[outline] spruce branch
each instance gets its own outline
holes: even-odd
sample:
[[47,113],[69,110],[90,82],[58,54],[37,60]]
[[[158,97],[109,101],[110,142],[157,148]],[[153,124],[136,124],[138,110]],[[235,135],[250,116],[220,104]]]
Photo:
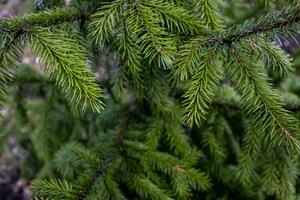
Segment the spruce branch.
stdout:
[[160,24],[161,22],[159,16],[153,11],[146,6],[141,3],[136,3],[131,10],[132,18],[136,28],[135,32],[136,32],[139,38],[136,42],[141,45],[141,49],[144,56],[149,59],[149,62],[152,63],[156,61],[158,66],[162,66],[164,68],[168,68],[172,66],[173,60],[173,56],[176,49],[174,45],[174,40],[168,36],[168,34],[164,28]]
[[[113,56],[118,56],[120,63],[115,86],[116,93],[121,94],[122,102],[112,101],[113,97],[109,96],[112,109],[100,116],[89,111],[85,117],[76,120],[70,115],[59,112],[59,117],[49,114],[53,104],[61,106],[61,102],[52,99],[52,94],[47,93],[51,99],[43,102],[41,107],[34,107],[34,112],[28,109],[26,113],[34,118],[41,116],[38,112],[42,109],[47,115],[43,121],[53,117],[53,122],[68,122],[67,130],[63,127],[62,137],[67,131],[68,139],[82,139],[87,143],[87,147],[61,139],[68,144],[56,154],[54,164],[63,175],[63,180],[33,181],[32,188],[38,199],[118,199],[135,198],[164,200],[199,198],[200,194],[212,199],[244,195],[251,199],[268,197],[276,193],[278,199],[293,199],[299,157],[286,153],[292,149],[299,149],[299,123],[288,110],[297,110],[300,104],[298,99],[285,96],[272,87],[266,70],[279,76],[287,76],[293,72],[290,59],[280,48],[267,40],[273,35],[293,32],[299,23],[299,5],[295,8],[287,8],[256,20],[250,20],[221,32],[222,24],[217,12],[217,3],[212,0],[197,0],[202,21],[197,21],[196,16],[184,9],[192,8],[196,0],[110,0],[90,17],[90,14],[74,9],[74,13],[62,13],[72,8],[58,9],[7,20],[0,22],[0,42],[4,44],[0,52],[0,102],[11,72],[14,59],[19,55],[20,50],[15,47],[29,41],[31,46],[45,68],[46,74],[55,79],[57,84],[70,98],[72,103],[85,109],[87,104],[97,111],[102,108],[103,93],[97,84],[88,65],[86,49],[71,33],[56,25],[67,22],[71,30],[73,20],[91,20],[89,34],[80,29],[85,36],[92,36],[92,48],[96,48],[103,44],[109,45],[109,55],[113,50]],[[30,138],[33,144],[39,142],[37,156],[47,153],[49,148],[55,149],[59,144],[57,138],[46,132]],[[201,124],[202,136],[197,135],[199,128],[182,128],[182,114],[176,104],[181,90],[185,86],[183,118],[188,125]],[[231,79],[223,82],[234,82],[234,87],[241,95],[237,95],[232,89],[219,94],[218,89],[224,73],[224,68]],[[243,118],[251,119],[241,151],[239,145],[241,136],[238,132],[244,130]],[[72,3],[85,7],[84,2],[96,7],[104,2],[96,0],[73,0]],[[128,108],[124,104],[132,95],[142,99],[143,109],[135,108],[136,103],[133,99]],[[199,149],[195,150],[189,140],[196,142],[199,136],[201,140],[197,145],[210,155],[199,158]],[[184,85],[178,84],[172,90],[166,77],[170,70],[175,81],[183,81]],[[208,113],[209,106],[226,107],[213,113]],[[189,43],[184,45],[176,55],[178,45],[186,39],[191,39]],[[176,33],[188,36],[177,41],[173,37]],[[197,168],[212,172],[213,180]],[[109,91],[111,81],[105,72],[105,81]],[[46,125],[37,118],[39,132]],[[89,136],[84,138],[77,134],[83,130]],[[55,130],[61,129],[60,123],[53,123]],[[205,31],[201,22],[207,25],[209,30]],[[175,69],[171,68],[176,54]],[[245,111],[247,117],[240,113],[241,108]],[[137,91],[127,91],[128,87]],[[152,122],[149,127],[149,114]],[[169,70],[164,70],[158,67],[162,66]],[[110,132],[115,125],[119,126]],[[199,193],[194,190],[207,192]],[[266,0],[260,2],[271,2]]]
[[80,143],[74,142],[70,142],[72,143],[69,143],[56,153],[55,156],[54,160],[54,164],[57,170],[66,177],[71,178],[73,178],[76,170],[81,169],[81,167],[86,168],[90,168],[92,169],[100,163],[100,159],[97,154],[87,149],[82,145]]
[[267,41],[263,39],[259,39],[255,44],[254,50],[256,50],[266,63],[266,69],[271,72],[271,74],[275,76],[276,77],[287,77],[291,75],[295,70],[293,67],[291,58],[290,57],[284,50],[275,44]]
[[[92,190],[86,198],[84,199],[89,200],[99,199],[100,196],[101,198],[102,199],[109,200],[109,199],[126,200],[128,199],[125,196],[123,191],[119,188],[119,184],[115,182],[114,177],[111,177],[109,173],[109,171],[105,176],[98,179]],[[111,164],[110,168],[114,168],[113,164]]]
[[176,60],[174,66],[175,64],[175,69],[173,73],[172,74],[172,79],[173,79],[175,83],[181,81],[186,81],[193,73],[198,66],[201,61],[202,56],[201,52],[203,51],[201,44],[202,46],[204,38],[200,38],[196,37],[198,38],[193,38],[191,41],[184,45],[180,47],[180,49]]
[[121,126],[121,128],[118,133],[116,137],[116,140],[114,146],[101,160],[101,161],[97,167],[91,178],[88,182],[80,191],[76,199],[79,200],[84,200],[88,195],[94,185],[98,179],[102,177],[107,172],[109,165],[120,153],[121,150],[122,152],[122,147],[124,142],[131,115],[134,109],[134,101],[135,103],[134,99],[131,105],[128,112],[123,119]]
[[179,157],[183,158],[189,156],[189,155],[191,152],[191,146],[189,143],[189,139],[186,135],[184,131],[184,128],[179,123],[170,121],[169,120],[165,120],[165,136],[167,141],[168,141],[170,148],[171,151],[176,155]]
[[257,169],[257,162],[261,155],[262,145],[262,137],[259,133],[259,131],[251,121],[250,120],[247,124],[246,130],[246,134],[243,139],[242,150],[242,151],[239,156],[239,161],[237,177],[239,178],[241,183],[247,185],[251,185],[258,178]]
[[[221,103],[213,102],[213,107],[220,108],[226,108],[233,111],[239,111],[243,108],[240,106],[235,104],[229,103]],[[290,112],[300,112],[300,105],[295,105],[283,104],[283,108]]]
[[297,168],[295,164],[295,160],[297,160],[297,156],[284,154],[280,149],[274,149],[265,153],[268,158],[269,158],[267,163],[264,164],[262,168],[262,186],[268,193],[272,194],[276,194],[277,197],[281,199],[294,199],[296,194],[295,188],[290,186],[294,185],[297,179]]
[[[239,103],[240,99],[240,97],[234,90],[231,86],[226,85],[222,87],[221,88],[217,95],[225,99],[216,99],[216,101],[214,101],[212,106],[217,109],[226,109],[230,110],[234,112],[239,112],[242,108]],[[291,113],[296,112],[300,112],[300,99],[297,95],[290,92],[282,92],[282,90],[279,94],[282,105],[287,111]],[[252,127],[251,122],[249,126],[250,127]],[[225,96],[229,95],[228,96],[228,97]]]
[[71,200],[75,199],[76,195],[77,194],[73,193],[74,187],[66,181],[65,180],[51,179],[49,180],[35,180],[32,184],[31,186],[33,191],[37,198],[38,197],[50,199],[62,199]]
[[147,146],[152,148],[155,149],[158,147],[159,143],[159,142],[164,131],[164,121],[160,120],[153,119],[149,124],[146,131],[147,135],[146,133],[145,143]]
[[257,18],[247,20],[243,23],[238,25],[233,25],[224,29],[224,31],[214,32],[208,32],[202,31],[201,34],[193,35],[181,34],[181,36],[186,37],[186,36],[200,37],[207,38],[203,44],[204,45],[210,45],[217,44],[221,46],[226,45],[230,45],[235,42],[237,42],[244,39],[248,39],[257,36],[265,38],[268,34],[273,35],[278,33],[284,33],[295,32],[296,28],[300,21],[300,4],[293,6],[285,7],[279,11],[271,12],[264,16]]
[[223,144],[222,144],[217,135],[220,132],[218,132],[221,127],[221,125],[216,123],[209,127],[207,129],[203,131],[202,135],[202,139],[203,147],[207,148],[210,154],[210,157],[216,162],[221,162],[225,160],[226,158],[226,151]]
[[114,148],[103,158],[102,158],[100,163],[96,169],[90,181],[80,190],[79,194],[77,194],[77,200],[84,200],[89,194],[89,193],[96,182],[98,178],[101,178],[101,176],[105,175],[106,171],[107,172],[109,165],[117,156],[119,152],[119,150],[118,148]]
[[36,13],[31,14],[20,17],[13,17],[5,19],[0,21],[0,34],[4,32],[8,33],[12,33],[17,31],[21,31],[30,29],[32,27],[47,27],[60,24],[67,22],[72,22],[81,19],[84,15],[83,13],[76,9],[72,8],[57,8],[57,9]]
[[153,68],[155,69],[147,70],[147,80],[146,78],[147,84],[147,88],[146,86],[147,92],[147,98],[149,101],[156,115],[159,116],[160,114],[164,114],[168,113],[169,115],[168,116],[172,119],[174,119],[177,113],[173,111],[175,111],[173,105],[172,107],[173,102],[169,99],[168,94],[170,90],[168,83],[162,71],[157,68]]
[[144,85],[143,75],[142,73],[144,69],[142,63],[143,61],[139,47],[135,42],[137,39],[137,35],[135,34],[130,22],[132,20],[130,16],[132,16],[127,11],[123,11],[123,15],[125,19],[122,22],[123,28],[122,33],[119,34],[117,38],[115,43],[117,47],[117,51],[121,61],[121,68],[128,73],[128,75],[132,78],[133,86],[137,94],[140,99],[144,97],[143,93]]
[[139,195],[146,199],[161,200],[172,200],[167,193],[167,192],[160,188],[156,185],[144,175],[142,174],[139,174],[135,175],[131,175],[128,179],[128,184],[131,189],[136,191]]
[[241,48],[235,45],[235,48],[231,47],[232,60],[230,65],[226,67],[227,74],[234,82],[234,86],[241,94],[241,104],[253,122],[259,129],[262,134],[267,131],[271,131],[268,135],[272,142],[271,146],[277,144],[282,144],[282,142],[286,145],[288,150],[291,149],[299,150],[300,146],[298,139],[298,129],[296,120],[284,109],[282,104],[279,99],[279,95],[277,91],[271,87],[268,76],[267,76],[265,71],[261,64],[257,63],[253,60],[251,64],[247,61],[247,57]]
[[196,12],[198,12],[199,18],[204,21],[206,27],[211,29],[212,30],[218,30],[223,28],[223,27],[220,15],[218,14],[216,2],[213,1],[215,0],[198,0],[196,5],[195,8]]
[[280,11],[275,12],[259,18],[245,21],[243,24],[236,26],[229,27],[221,36],[214,38],[208,42],[216,42],[220,44],[230,44],[237,41],[254,36],[258,36],[262,34],[274,33],[287,32],[295,30],[294,28],[300,21],[300,5],[298,5],[291,7],[284,8]]
[[[205,37],[197,37],[196,39],[192,39],[190,43],[186,44],[180,51],[182,56],[179,56],[176,62],[175,61],[177,67],[173,75],[173,79],[186,80],[190,74],[194,74],[192,78],[188,83],[188,89],[185,94],[184,109],[185,118],[191,126],[194,122],[199,125],[201,117],[202,119],[209,105],[210,101],[207,93],[203,95],[198,95],[198,99],[195,91],[202,87],[202,84],[196,83],[197,77],[201,80],[205,80],[208,76],[204,74],[199,74],[196,76],[197,71],[203,73],[199,70],[195,69],[201,60],[207,60],[204,56],[199,56],[198,52],[201,52],[201,49],[211,48],[212,45],[216,45],[217,49],[223,45],[233,45],[234,42],[241,42],[252,36],[256,36],[263,33],[266,34],[269,32],[283,31],[285,28],[293,26],[298,23],[300,19],[299,10],[299,5],[295,8],[286,8],[278,12],[270,14],[264,18],[263,17],[255,21],[247,21],[243,24],[236,27],[228,28],[224,33],[218,33],[222,36],[208,38],[205,42]],[[287,75],[292,69],[287,59],[282,59],[278,57],[283,54],[277,49],[270,47],[269,43],[265,43],[264,48],[265,49],[264,56],[267,62],[277,63],[271,69],[275,72],[281,75]],[[212,88],[207,88],[211,94],[211,89],[217,85],[214,82],[219,76],[217,72],[213,73],[208,73],[212,76],[207,80],[214,80],[211,84],[205,84]],[[200,99],[204,99],[207,98],[205,101]]]
[[141,143],[133,142],[126,140],[125,143],[126,147],[132,150],[128,152],[129,156],[139,160],[143,168],[147,171],[155,170],[160,172],[170,177],[171,181],[172,188],[174,192],[173,196],[174,195],[178,196],[184,199],[190,196],[191,194],[190,190],[192,189],[205,191],[211,186],[209,177],[204,173],[194,168],[186,163],[184,159],[180,159],[167,153],[163,153],[148,147]]
[[103,6],[95,13],[91,16],[91,21],[89,25],[89,29],[91,30],[90,35],[93,39],[96,44],[102,44],[106,41],[108,41],[111,36],[112,36],[114,32],[113,30],[119,22],[120,18],[121,10],[123,3],[123,1],[119,0],[117,0]]
[[103,92],[98,85],[90,69],[86,67],[86,53],[76,40],[60,30],[51,31],[53,30],[33,29],[27,32],[29,38],[32,46],[33,51],[36,55],[40,56],[41,62],[45,67],[45,71],[50,77],[55,79],[57,84],[68,96],[71,102],[78,108],[79,104],[84,112],[88,105],[89,104],[95,112],[100,112],[104,107],[102,102]]
[[5,34],[4,36],[0,38],[0,43],[2,46],[0,49],[0,108],[2,108],[4,103],[6,102],[7,97],[7,93],[8,83],[11,81],[12,77],[12,73],[15,60],[17,60],[21,53],[23,44],[22,41],[22,33],[20,32],[16,32],[10,35]]
[[212,47],[208,50],[206,50],[205,54],[202,54],[202,59],[198,65],[200,66],[195,72],[191,80],[188,81],[186,85],[187,90],[183,96],[185,98],[183,102],[184,110],[183,109],[184,118],[185,122],[191,127],[195,124],[199,126],[201,124],[201,120],[206,118],[205,117],[208,109],[212,100],[213,95],[214,96],[220,81],[222,77],[222,73],[223,71],[219,64],[218,59],[218,53],[217,47]]
[[158,14],[163,18],[162,20],[169,31],[177,33],[194,34],[200,33],[204,28],[200,21],[191,13],[186,10],[180,6],[178,6],[159,0],[153,0],[151,1],[142,1],[141,3],[146,6],[150,8],[154,12]]

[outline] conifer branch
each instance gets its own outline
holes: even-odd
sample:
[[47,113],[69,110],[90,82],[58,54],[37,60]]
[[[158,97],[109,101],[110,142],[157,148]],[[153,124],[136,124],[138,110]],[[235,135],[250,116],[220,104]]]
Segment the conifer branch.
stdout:
[[160,0],[152,0],[150,1],[145,1],[141,2],[141,3],[150,8],[156,13],[160,15],[163,19],[162,22],[164,22],[168,30],[172,31],[179,33],[186,33],[194,34],[199,33],[204,30],[204,28],[200,21],[191,13],[179,6],[174,5]]
[[248,38],[252,36],[269,33],[280,32],[287,30],[293,30],[292,28],[300,22],[300,5],[292,7],[288,7],[274,13],[270,13],[266,16],[261,17],[257,19],[249,20],[240,25],[236,26],[229,27],[221,37],[212,38],[209,42],[216,42],[222,44],[230,44],[238,41],[242,39]]
[[[191,126],[195,121],[196,125],[200,123],[200,118],[203,118],[210,101],[207,92],[211,93],[212,88],[216,87],[216,84],[204,82],[204,85],[208,85],[207,87],[208,91],[201,95],[196,96],[195,91],[200,89],[203,84],[196,83],[197,77],[201,77],[199,80],[207,78],[208,74],[212,74],[208,80],[215,80],[217,72],[205,74],[199,74],[196,76],[197,71],[195,68],[201,58],[196,54],[204,47],[209,48],[214,44],[218,47],[225,45],[229,45],[229,48],[235,42],[240,42],[239,46],[242,45],[242,39],[246,39],[252,36],[262,34],[262,33],[266,34],[269,32],[282,31],[286,28],[292,27],[300,21],[300,17],[299,13],[300,7],[298,6],[295,8],[287,8],[275,13],[269,15],[256,21],[248,21],[239,26],[230,28],[218,37],[214,38],[209,38],[205,41],[199,36],[198,39],[194,39],[181,50],[182,55],[187,57],[182,57],[180,56],[176,63],[180,64],[173,75],[177,79],[187,79],[189,74],[194,74],[192,79],[188,83],[188,89],[183,97],[187,98],[184,102],[185,110],[184,108],[185,118]],[[271,48],[268,42],[264,46],[264,56],[267,62],[271,61],[273,65],[271,70],[280,75],[285,75],[292,71],[292,67],[289,65],[289,61],[279,56],[283,53],[277,49]],[[198,44],[193,41],[198,41],[199,43],[198,49],[194,49]],[[206,56],[202,56],[202,59],[207,60]],[[187,58],[190,60],[183,60]]]
[[207,28],[209,28],[212,30],[217,30],[223,28],[223,26],[221,22],[221,19],[219,15],[216,6],[217,8],[216,2],[213,1],[215,0],[199,0],[196,5],[195,9],[198,13],[199,12],[200,19],[204,21]]
[[160,188],[156,185],[150,180],[148,178],[141,174],[136,174],[138,175],[132,175],[128,178],[129,186],[131,189],[135,190],[138,194],[144,198],[148,199],[159,200],[172,200],[169,196],[164,190]]
[[260,132],[263,133],[267,130],[270,130],[270,134],[268,135],[271,139],[273,144],[280,144],[283,142],[289,148],[300,150],[300,144],[298,138],[298,129],[296,120],[284,109],[282,104],[279,100],[279,96],[276,90],[272,89],[267,76],[262,66],[258,63],[253,63],[250,66],[247,61],[243,51],[235,45],[235,48],[231,47],[231,51],[233,58],[231,65],[226,68],[228,74],[234,82],[234,87],[242,94],[241,98],[241,102],[245,110],[250,117],[253,123],[258,127]]
[[[214,102],[213,104],[213,108],[215,105],[215,107],[220,108],[225,108],[235,111],[239,111],[243,108],[240,106],[235,104],[225,103],[220,103]],[[283,105],[284,109],[285,109],[290,112],[300,112],[300,105],[294,105],[296,106],[285,104]]]
[[97,154],[87,149],[82,145],[80,143],[74,142],[70,142],[65,146],[55,154],[54,164],[58,171],[66,177],[71,178],[73,178],[75,173],[78,168],[79,167],[84,166],[84,168],[93,168],[99,164],[100,163],[100,159]]
[[170,120],[171,121],[165,120],[165,136],[167,141],[168,141],[170,148],[171,151],[176,155],[179,157],[184,158],[190,156],[192,149],[189,143],[189,139],[184,132],[184,128],[180,124]]
[[20,32],[16,32],[10,35],[4,35],[4,36],[0,38],[0,44],[2,44],[2,48],[0,50],[0,107],[1,109],[3,105],[6,101],[7,95],[7,90],[9,81],[12,79],[12,69],[14,65],[14,61],[17,60],[21,53],[23,44],[22,43],[22,33]]
[[[24,82],[15,82],[11,90],[23,99],[16,99],[16,112],[24,112],[29,126],[35,132],[29,136],[35,151],[36,160],[46,161],[42,171],[54,172],[52,165],[61,173],[61,180],[55,179],[33,181],[32,188],[37,198],[48,199],[118,199],[135,198],[162,200],[199,198],[202,194],[209,199],[240,197],[245,194],[249,199],[268,198],[274,195],[279,199],[292,199],[296,182],[299,161],[298,154],[289,154],[292,149],[299,150],[299,121],[288,110],[299,111],[300,99],[297,95],[280,94],[270,83],[268,72],[279,77],[286,77],[294,72],[290,59],[279,47],[268,41],[272,35],[293,33],[300,21],[299,6],[286,8],[255,20],[248,20],[242,24],[223,29],[222,19],[218,14],[217,8],[233,1],[195,0],[72,0],[73,6],[0,21],[0,60],[0,106],[11,74],[15,70],[11,66],[20,53],[22,45],[28,43],[52,81],[45,86],[44,76],[28,88],[38,95],[39,99],[26,98],[27,90],[20,89]],[[115,80],[115,93],[108,95],[108,107],[102,115],[89,112],[75,119],[66,105],[67,101],[59,96],[54,83],[64,91],[72,104],[84,109],[90,104],[95,112],[103,109],[102,99],[104,95],[90,69],[87,49],[77,32],[92,40],[89,44],[95,56],[96,66],[106,71],[98,77],[105,82],[109,94]],[[167,76],[170,71],[173,80],[180,81],[174,88],[170,87]],[[13,120],[12,132],[19,129],[23,132],[24,126]],[[88,28],[82,23],[78,30],[74,26],[76,20],[89,21]],[[111,56],[118,59],[113,67],[102,65],[102,61],[111,63]],[[183,92],[183,112],[176,103]],[[240,145],[241,132],[247,128],[242,149]],[[144,106],[135,108],[135,99],[142,100]],[[182,121],[191,126],[195,124],[200,128],[183,128]],[[97,55],[100,46],[110,55]],[[69,140],[79,140],[88,145],[84,146]],[[235,89],[226,87],[226,83],[233,83]],[[216,106],[215,112],[207,112],[211,106]],[[47,134],[60,129],[60,135]],[[227,8],[221,17],[229,17]],[[23,75],[32,77],[32,73],[25,71]],[[63,148],[56,153],[56,148],[63,144]],[[223,78],[225,87],[219,87]],[[265,3],[272,2],[267,0],[256,0]],[[110,76],[119,77],[111,81]],[[63,28],[62,23],[67,26],[67,31]],[[114,96],[121,98],[114,102]],[[62,111],[54,115],[60,107]],[[205,174],[210,173],[212,180]],[[188,40],[187,44],[177,48]],[[224,71],[229,78],[224,78]],[[17,69],[15,77],[19,78]]]
[[191,195],[190,189],[202,190],[206,190],[211,187],[209,177],[204,173],[194,168],[186,163],[184,159],[178,159],[178,158],[166,153],[159,152],[155,150],[150,149],[146,146],[140,143],[125,141],[126,145],[127,146],[134,149],[133,153],[129,153],[129,155],[136,159],[140,159],[143,167],[147,170],[151,169],[162,173],[169,176],[171,180],[171,184],[173,189],[176,194],[176,196],[180,196],[184,199]]
[[13,17],[6,19],[0,21],[0,34],[4,32],[10,33],[18,31],[28,30],[32,27],[47,27],[68,22],[72,22],[81,19],[84,15],[83,13],[76,9],[72,8],[57,8],[57,9],[41,12],[28,15],[20,17]]
[[173,38],[167,38],[168,34],[163,27],[160,26],[161,20],[160,22],[158,15],[151,10],[147,8],[147,6],[139,2],[133,5],[132,14],[138,16],[132,23],[135,23],[136,31],[139,37],[137,43],[141,44],[141,49],[146,58],[148,58],[150,62],[157,61],[157,65],[165,68],[169,68],[173,62],[173,52],[176,51],[174,44]]
[[30,39],[33,51],[36,55],[40,56],[41,62],[45,67],[45,70],[48,75],[56,80],[57,85],[61,87],[63,91],[67,94],[71,102],[77,107],[79,104],[84,112],[88,104],[91,106],[94,111],[99,112],[104,108],[102,100],[103,96],[103,92],[98,85],[90,69],[86,67],[86,54],[77,41],[71,38],[63,32],[58,30],[54,31],[51,30],[33,29],[27,32]]
[[230,45],[234,42],[237,42],[243,39],[246,39],[250,37],[259,36],[264,34],[264,36],[269,33],[274,33],[291,32],[295,31],[295,26],[299,25],[300,19],[300,3],[295,6],[287,7],[282,9],[282,10],[267,14],[266,16],[262,16],[258,18],[247,20],[242,24],[228,27],[224,31],[213,33],[208,32],[204,32],[204,31],[199,34],[194,35],[180,34],[184,37],[188,36],[201,37],[207,38],[205,44],[210,45],[216,44],[221,45]]
[[97,167],[92,177],[88,183],[81,189],[79,194],[78,195],[77,200],[84,200],[85,198],[89,193],[92,187],[96,182],[98,178],[100,178],[105,174],[108,169],[109,165],[119,154],[122,149],[123,143],[124,142],[131,115],[134,109],[134,100],[130,106],[129,110],[122,122],[121,127],[116,137],[116,139],[114,147],[106,154],[104,158],[102,158],[100,163]]
[[120,67],[125,68],[127,68],[122,71],[126,71],[132,79],[134,89],[135,89],[139,98],[143,98],[143,96],[144,82],[142,73],[143,71],[142,61],[143,61],[139,47],[135,42],[137,40],[137,36],[134,31],[134,27],[132,27],[130,21],[131,23],[132,18],[131,17],[130,12],[124,11],[123,14],[125,18],[122,23],[123,29],[123,34],[122,32],[116,41],[117,51],[120,58],[121,62],[122,63]]
[[259,133],[259,132],[253,123],[251,121],[247,123],[247,128],[245,137],[243,139],[242,151],[240,155],[239,156],[239,161],[237,177],[239,178],[241,183],[246,185],[250,185],[255,181],[256,181],[257,176],[258,176],[256,171],[258,159],[261,154],[261,145],[262,147],[261,140],[262,136]]
[[183,114],[184,112],[184,119],[190,127],[195,124],[199,126],[202,119],[204,119],[208,109],[219,83],[220,79],[222,78],[222,74],[223,70],[219,65],[218,59],[218,53],[217,47],[211,47],[206,53],[202,55],[203,59],[198,65],[200,66],[196,71],[191,80],[188,81],[186,86],[187,90],[183,96],[185,99],[183,103],[184,107]]
[[92,37],[96,44],[103,44],[104,42],[109,40],[110,36],[114,35],[113,34],[113,30],[118,23],[119,23],[122,5],[123,5],[123,1],[119,0],[117,0],[109,4],[103,6],[95,13],[91,16],[91,23],[88,25],[91,30],[90,36]]
[[43,180],[37,180],[32,183],[32,189],[35,193],[36,197],[45,197],[51,199],[68,199],[70,200],[75,198],[76,196],[77,195],[73,193],[73,186],[65,180],[51,179],[49,181]]
[[267,41],[263,39],[259,39],[255,44],[256,47],[252,49],[256,50],[266,63],[266,68],[273,76],[278,77],[287,77],[291,75],[295,70],[292,64],[292,61],[289,55],[281,48],[275,44]]
[[179,51],[178,56],[175,63],[175,69],[172,75],[172,79],[173,79],[175,83],[180,81],[184,81],[188,80],[189,76],[193,74],[194,71],[198,66],[201,61],[202,56],[201,52],[203,51],[202,47],[203,41],[205,39],[201,38],[197,37],[198,38],[193,38],[190,42],[182,46]]
[[109,164],[115,159],[119,152],[119,150],[118,148],[114,148],[103,158],[102,158],[100,163],[95,171],[95,172],[91,179],[88,183],[83,189],[81,189],[76,199],[79,200],[83,200],[86,198],[90,191],[92,187],[96,182],[98,178],[100,178],[105,174],[107,170],[110,165]]

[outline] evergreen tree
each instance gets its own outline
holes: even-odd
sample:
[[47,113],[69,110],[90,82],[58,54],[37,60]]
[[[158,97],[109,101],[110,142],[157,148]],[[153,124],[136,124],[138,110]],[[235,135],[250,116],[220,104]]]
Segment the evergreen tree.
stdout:
[[[0,21],[0,102],[5,111],[1,119],[3,147],[5,136],[17,133],[19,145],[29,149],[27,159],[22,163],[23,175],[33,180],[31,186],[36,199],[106,200],[145,199],[163,200],[180,199],[299,199],[300,129],[300,81],[296,72],[300,68],[281,47],[282,41],[295,39],[300,22],[300,3],[296,0],[258,0],[251,3],[245,0],[234,1],[208,0],[72,0],[68,6],[62,1],[35,1],[35,13]],[[18,62],[24,48],[30,48],[44,70],[39,71],[32,67]]]

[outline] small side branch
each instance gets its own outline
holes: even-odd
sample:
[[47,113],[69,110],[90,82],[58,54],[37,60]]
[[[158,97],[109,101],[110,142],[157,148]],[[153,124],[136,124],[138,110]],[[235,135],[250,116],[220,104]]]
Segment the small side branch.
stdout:
[[267,33],[274,32],[277,30],[285,31],[285,29],[290,29],[290,27],[293,27],[300,22],[300,4],[296,5],[297,6],[285,8],[280,11],[274,12],[262,17],[250,20],[246,20],[243,24],[236,26],[228,27],[226,31],[219,36],[212,38],[208,38],[208,43],[218,43],[222,45],[229,45],[240,40],[256,35],[259,35]]
[[76,9],[72,8],[59,8],[54,10],[37,13],[21,17],[14,17],[5,19],[0,21],[0,32],[4,32],[9,33],[19,31],[26,30],[34,26],[35,27],[48,27],[53,25],[62,24],[62,23],[75,21],[80,19],[85,15]]
[[128,127],[131,115],[131,114],[134,110],[134,101],[135,103],[134,99],[130,106],[129,110],[121,123],[121,128],[116,138],[115,147],[112,148],[105,156],[101,161],[89,183],[83,188],[78,196],[77,200],[84,200],[85,198],[88,194],[92,187],[96,182],[98,178],[101,178],[106,172],[108,168],[110,163],[117,157],[122,149],[123,143],[126,135],[126,131]]

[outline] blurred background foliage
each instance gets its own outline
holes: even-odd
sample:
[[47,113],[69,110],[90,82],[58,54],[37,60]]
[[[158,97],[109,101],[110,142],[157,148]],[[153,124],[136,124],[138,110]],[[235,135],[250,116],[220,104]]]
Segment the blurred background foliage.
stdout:
[[[67,142],[75,139],[84,143],[91,142],[91,138],[95,137],[94,133],[98,132],[119,116],[113,116],[118,107],[108,104],[106,110],[99,116],[90,111],[83,116],[74,114],[70,108],[65,98],[52,82],[45,77],[39,66],[39,59],[34,57],[25,49],[24,54],[17,65],[21,66],[16,72],[16,76],[10,87],[10,97],[6,109],[1,111],[0,125],[1,129],[0,136],[0,199],[31,199],[29,184],[31,179],[51,176],[58,172],[53,168],[52,161],[56,151]],[[222,153],[228,151],[234,151],[235,148],[228,148],[228,146],[238,147],[234,140],[229,141],[225,141],[214,149],[204,149],[204,154],[209,155],[213,150],[214,156],[208,156],[202,162],[212,162],[206,170],[215,179],[214,187],[218,187],[219,194],[210,194],[212,199],[229,196],[238,200],[241,194],[235,190],[236,185],[232,184],[232,178],[228,172],[232,168],[235,152]],[[289,2],[284,0],[275,4],[270,1],[262,1],[257,2],[240,0],[235,2],[218,0],[218,5],[226,17],[224,21],[228,24],[240,23],[247,19],[264,14],[271,9],[277,9]],[[278,43],[290,54],[294,61],[294,66],[297,70],[293,76],[286,79],[275,80],[276,86],[282,89],[283,93],[291,97],[289,104],[294,105],[295,114],[300,118],[300,59],[299,36],[294,38],[278,38]],[[29,12],[42,10],[53,7],[71,3],[70,1],[65,2],[60,0],[49,1],[37,0],[0,0],[0,18],[19,15]],[[112,86],[111,80],[112,72],[117,66],[115,55],[105,49],[98,49],[93,68],[99,81],[107,91]],[[210,118],[220,118],[217,122],[226,124],[218,126],[214,125],[210,127],[218,138],[218,133],[231,135],[232,131],[240,141],[239,133],[242,129],[239,125],[240,114],[223,110],[230,120],[228,125],[217,113],[212,113]],[[204,134],[200,139],[193,135],[194,143],[198,146],[203,146],[200,141],[214,139]],[[218,173],[228,173],[227,180],[218,180]],[[107,102],[113,102],[113,96],[109,96]],[[228,168],[220,169],[225,161]],[[131,96],[124,96],[124,103]],[[217,130],[226,126],[225,130]]]

